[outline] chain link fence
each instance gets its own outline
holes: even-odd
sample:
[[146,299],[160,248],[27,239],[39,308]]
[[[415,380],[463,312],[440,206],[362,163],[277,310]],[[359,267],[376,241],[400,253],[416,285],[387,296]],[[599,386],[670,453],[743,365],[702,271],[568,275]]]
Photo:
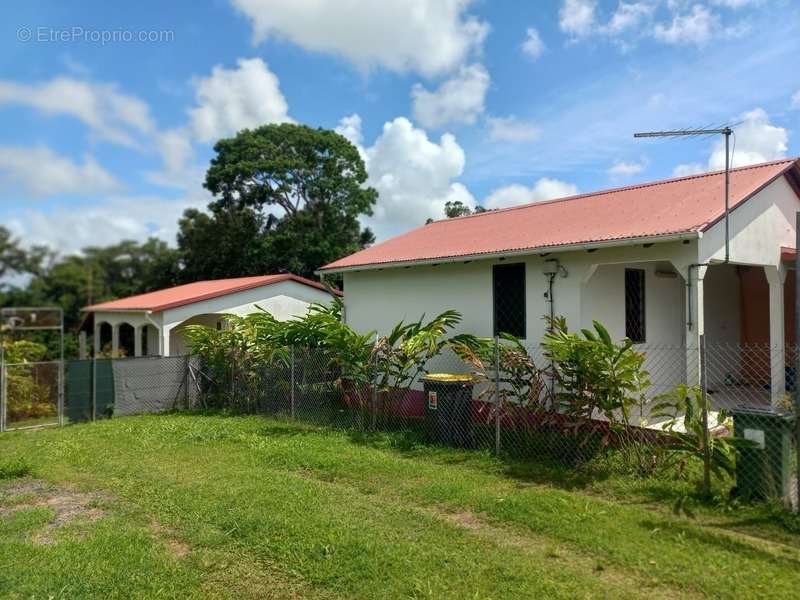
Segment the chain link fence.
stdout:
[[179,356],[175,357],[153,357],[83,360],[67,361],[65,368],[66,374],[65,397],[63,411],[65,423],[85,422],[113,417],[162,412],[168,410],[192,407],[197,403],[198,387],[194,379],[199,371],[200,360],[196,357]]
[[1,363],[0,368],[0,431],[57,425],[61,423],[62,406],[61,391],[61,381],[62,373],[60,361],[47,361],[43,362],[13,363]]
[[65,366],[65,396],[59,399],[60,363],[5,364],[1,370],[3,429],[85,421],[178,409],[217,408],[363,432],[402,431],[410,442],[492,452],[512,458],[539,461],[559,468],[578,469],[598,461],[637,476],[680,475],[695,479],[708,491],[730,492],[747,500],[772,500],[797,508],[798,430],[794,407],[795,349],[701,343],[700,347],[635,345],[643,355],[648,385],[625,409],[605,413],[590,402],[576,402],[561,393],[549,358],[538,344],[513,348],[499,339],[489,354],[471,355],[447,347],[427,362],[422,373],[402,385],[396,385],[377,352],[363,370],[351,373],[337,354],[318,348],[293,348],[264,361],[247,356],[231,357],[222,368],[205,364],[197,357],[161,357],[68,361]]
[[[577,411],[559,394],[548,357],[539,345],[526,345],[523,352],[511,353],[501,340],[491,360],[467,359],[447,347],[427,363],[423,374],[408,385],[395,387],[347,375],[336,355],[324,350],[293,348],[287,355],[268,364],[243,359],[231,361],[223,370],[201,367],[192,379],[197,386],[193,406],[230,409],[363,432],[401,430],[410,442],[488,451],[519,459],[541,461],[553,466],[574,469],[599,460],[637,476],[679,475],[695,479],[708,491],[730,492],[748,500],[772,500],[797,508],[797,432],[792,400],[793,368],[784,366],[783,389],[773,391],[771,375],[778,364],[793,365],[794,351],[704,344],[699,348],[637,345],[636,350],[645,354],[644,367],[650,382],[643,395],[626,410],[604,415],[600,410]],[[381,373],[381,365],[373,365],[372,373]]]

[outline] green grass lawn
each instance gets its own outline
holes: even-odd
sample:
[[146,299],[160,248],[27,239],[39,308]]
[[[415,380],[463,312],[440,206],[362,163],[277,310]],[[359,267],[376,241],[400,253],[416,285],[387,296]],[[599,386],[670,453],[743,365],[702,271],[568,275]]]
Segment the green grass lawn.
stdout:
[[148,597],[398,598],[664,597],[796,598],[800,587],[800,535],[764,510],[698,505],[693,517],[671,513],[668,500],[676,486],[609,478],[595,480],[561,475],[523,463],[504,463],[484,454],[415,446],[400,434],[358,435],[251,417],[172,415],[123,418],[59,429],[7,433],[0,436],[0,596],[13,598]]

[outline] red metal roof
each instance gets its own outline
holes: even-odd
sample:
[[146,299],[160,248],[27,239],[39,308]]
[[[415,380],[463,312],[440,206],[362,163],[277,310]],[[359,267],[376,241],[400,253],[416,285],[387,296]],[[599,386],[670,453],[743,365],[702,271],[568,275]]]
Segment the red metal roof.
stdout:
[[[343,270],[376,265],[413,262],[569,246],[694,233],[705,230],[724,216],[724,172],[720,171],[596,192],[555,200],[496,210],[474,215],[437,221],[410,231],[326,265],[321,271]],[[778,177],[800,164],[799,159],[786,159],[731,170],[730,206],[736,207]]]
[[[292,274],[287,273],[271,275],[200,281],[93,305],[83,308],[86,312],[137,310],[145,310],[157,312],[254,288],[265,286],[284,281],[290,280],[326,291],[325,286],[321,283]],[[339,295],[338,289],[333,292]]]

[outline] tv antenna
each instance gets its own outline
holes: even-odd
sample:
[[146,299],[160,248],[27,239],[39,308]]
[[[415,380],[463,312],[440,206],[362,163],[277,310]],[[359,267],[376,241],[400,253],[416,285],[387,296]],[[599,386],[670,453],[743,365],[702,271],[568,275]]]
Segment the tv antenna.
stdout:
[[725,264],[729,263],[730,255],[729,203],[730,187],[730,138],[733,132],[731,127],[726,126],[719,128],[710,128],[675,130],[644,132],[634,133],[634,138],[670,137],[723,135],[725,152],[724,189],[725,211],[724,215],[725,223]]

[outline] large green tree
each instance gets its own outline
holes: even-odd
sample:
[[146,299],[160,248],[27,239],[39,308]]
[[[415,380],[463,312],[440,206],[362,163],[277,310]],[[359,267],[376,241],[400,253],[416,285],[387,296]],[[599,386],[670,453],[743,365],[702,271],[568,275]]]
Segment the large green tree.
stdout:
[[40,272],[44,264],[51,254],[44,246],[34,246],[30,248],[24,248],[19,239],[15,238],[7,228],[0,224],[0,287],[4,286],[4,281],[9,277],[17,275],[34,274]]
[[27,289],[30,303],[39,304],[53,304],[63,307],[65,318],[65,326],[70,327],[77,325],[81,319],[80,309],[89,304],[145,292],[173,285],[177,279],[177,253],[161,240],[151,238],[142,243],[127,240],[107,247],[87,247],[80,254],[65,256],[57,260],[32,278]]
[[182,268],[180,274],[181,281],[188,282],[208,279],[265,274],[269,255],[266,238],[269,218],[249,207],[228,207],[215,203],[210,203],[208,212],[192,209],[186,210],[180,221],[177,240]]
[[188,210],[181,222],[178,239],[184,278],[235,276],[278,271],[290,271],[309,276],[322,265],[360,249],[374,241],[372,233],[360,225],[358,217],[371,214],[378,192],[366,185],[367,173],[357,148],[346,139],[334,131],[293,124],[273,124],[240,132],[232,138],[220,140],[214,147],[216,153],[207,172],[205,186],[215,197],[206,214]]

